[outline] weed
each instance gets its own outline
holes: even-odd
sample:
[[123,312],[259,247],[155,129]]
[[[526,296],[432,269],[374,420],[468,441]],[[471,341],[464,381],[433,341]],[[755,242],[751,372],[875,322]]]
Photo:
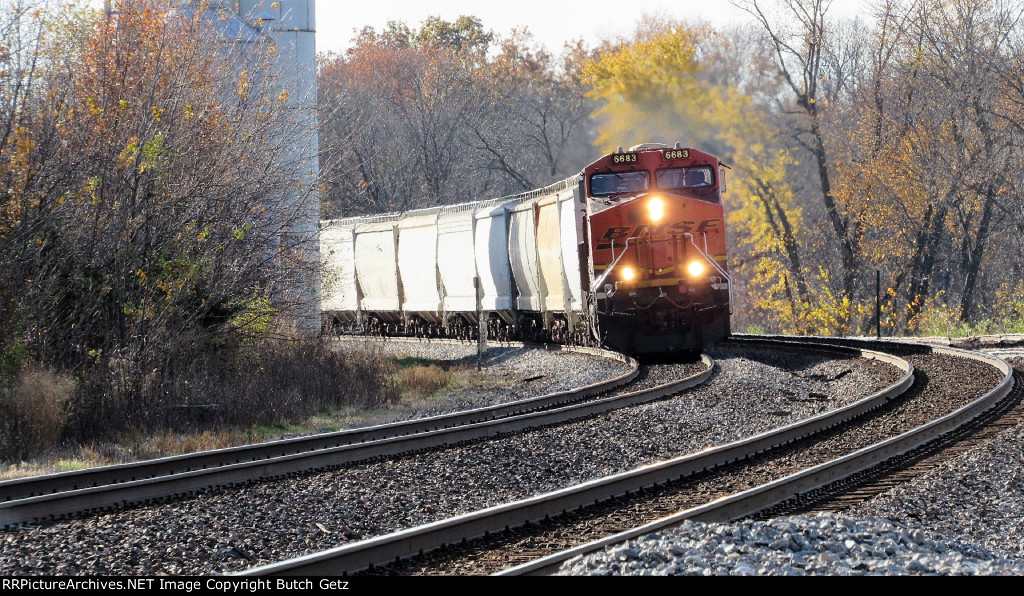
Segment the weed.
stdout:
[[4,346],[0,353],[0,374],[9,379],[13,379],[19,374],[29,361],[30,355],[29,351],[25,344],[20,340],[16,340]]
[[401,387],[403,392],[419,397],[429,396],[446,387],[452,383],[454,376],[452,372],[434,364],[425,365],[412,365],[401,369],[399,373]]
[[0,458],[7,460],[17,460],[41,453],[54,447],[61,436],[67,422],[68,408],[75,390],[75,380],[69,376],[45,369],[32,363],[27,363],[19,370],[10,386],[0,388]]

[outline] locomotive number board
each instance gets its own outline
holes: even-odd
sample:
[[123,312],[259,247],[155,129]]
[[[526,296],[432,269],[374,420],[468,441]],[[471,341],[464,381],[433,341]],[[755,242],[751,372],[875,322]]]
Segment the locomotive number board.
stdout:
[[619,154],[614,154],[612,157],[612,164],[625,164],[634,163],[638,162],[638,153],[621,153]]
[[663,154],[665,160],[686,159],[690,159],[690,153],[689,149],[672,149],[668,150],[665,150]]

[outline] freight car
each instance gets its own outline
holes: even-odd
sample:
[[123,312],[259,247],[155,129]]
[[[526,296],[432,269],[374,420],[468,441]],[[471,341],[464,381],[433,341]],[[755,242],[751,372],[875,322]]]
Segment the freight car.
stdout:
[[728,336],[731,282],[727,271],[725,232],[722,202],[725,167],[713,156],[689,147],[644,144],[601,157],[577,175],[542,189],[509,197],[379,216],[349,218],[321,222],[322,306],[325,333],[353,330],[365,333],[470,338],[483,331],[493,340],[519,339],[579,344],[601,344],[633,355],[693,352]]

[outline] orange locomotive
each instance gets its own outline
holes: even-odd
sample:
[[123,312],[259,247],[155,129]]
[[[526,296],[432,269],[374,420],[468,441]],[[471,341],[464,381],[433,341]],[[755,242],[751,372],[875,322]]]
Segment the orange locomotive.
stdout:
[[584,169],[583,177],[589,208],[589,228],[598,328],[603,343],[634,354],[694,351],[730,335],[730,282],[727,270],[724,214],[721,200],[725,167],[712,155],[677,144],[673,147],[648,143],[602,157]]

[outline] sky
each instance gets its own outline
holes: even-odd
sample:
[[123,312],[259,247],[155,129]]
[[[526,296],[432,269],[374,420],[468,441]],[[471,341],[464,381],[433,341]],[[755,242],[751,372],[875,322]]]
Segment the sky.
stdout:
[[[380,32],[389,20],[402,20],[414,28],[429,16],[439,16],[451,22],[461,15],[478,16],[485,27],[504,37],[513,29],[525,26],[532,32],[536,41],[557,53],[565,42],[582,38],[592,47],[602,39],[631,33],[643,13],[662,14],[678,18],[698,17],[714,24],[751,20],[750,16],[726,0],[526,0],[503,1],[451,0],[316,0],[317,46],[319,52],[342,51],[348,47],[356,31],[368,24]],[[853,15],[864,0],[834,0],[829,14]]]
[[[466,0],[316,0],[317,51],[322,52],[341,52],[350,46],[355,33],[368,24],[381,32],[389,20],[402,20],[415,29],[428,16],[438,16],[452,22],[462,14],[480,17],[485,28],[505,37],[515,28],[527,28],[534,36],[535,41],[557,54],[565,42],[582,38],[593,48],[603,39],[627,35],[633,32],[642,14],[661,14],[684,20],[695,18],[708,21],[715,25],[751,21],[753,17],[726,0],[531,0],[496,1]],[[869,0],[832,0],[830,14],[849,17],[858,13]],[[101,7],[104,0],[89,0],[94,6]]]

